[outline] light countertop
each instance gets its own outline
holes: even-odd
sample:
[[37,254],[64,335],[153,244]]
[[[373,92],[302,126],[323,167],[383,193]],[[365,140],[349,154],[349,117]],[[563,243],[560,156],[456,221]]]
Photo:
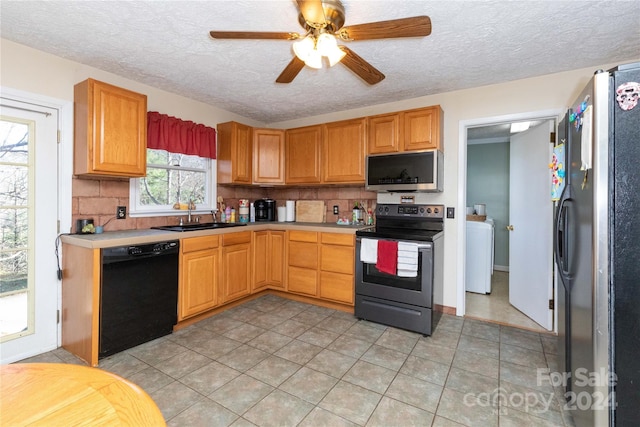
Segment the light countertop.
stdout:
[[106,231],[100,234],[66,234],[61,236],[62,243],[93,249],[141,244],[203,236],[242,232],[247,231],[276,230],[284,231],[295,230],[349,234],[354,234],[359,229],[366,228],[366,225],[339,225],[335,223],[313,223],[291,222],[258,222],[240,226],[215,229],[179,232],[153,229],[143,229],[116,231]]

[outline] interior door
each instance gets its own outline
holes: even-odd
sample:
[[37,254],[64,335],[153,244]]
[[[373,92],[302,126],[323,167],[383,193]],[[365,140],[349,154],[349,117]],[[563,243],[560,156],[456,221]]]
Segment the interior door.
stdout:
[[2,238],[0,244],[0,363],[8,363],[57,348],[58,339],[57,310],[59,306],[54,245],[57,234],[58,166],[57,143],[58,115],[57,110],[11,100],[1,99],[0,105],[0,225]]
[[553,234],[553,203],[550,196],[550,170],[548,166],[553,147],[549,140],[554,128],[554,121],[550,120],[510,138],[510,200],[509,215],[510,219],[509,232],[509,300],[512,305],[548,330],[552,329],[553,310],[549,308],[549,300],[553,299],[552,265],[553,261],[552,242]]

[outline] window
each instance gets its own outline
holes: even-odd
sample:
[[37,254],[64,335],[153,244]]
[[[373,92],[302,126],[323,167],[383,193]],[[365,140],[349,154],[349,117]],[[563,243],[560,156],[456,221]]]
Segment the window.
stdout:
[[152,149],[147,149],[147,174],[146,178],[131,179],[130,192],[131,205],[130,212],[131,216],[164,215],[176,215],[176,209],[186,209],[187,204],[191,201],[196,205],[196,210],[207,211],[214,209],[216,197],[215,174],[216,161],[212,159],[191,155],[168,152],[164,150]]

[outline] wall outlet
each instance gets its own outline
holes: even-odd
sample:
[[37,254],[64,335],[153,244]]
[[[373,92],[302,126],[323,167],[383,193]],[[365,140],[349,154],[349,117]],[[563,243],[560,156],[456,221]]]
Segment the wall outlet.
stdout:
[[338,205],[334,205],[333,208],[333,213],[334,215],[338,215],[339,213],[339,207]]
[[116,219],[125,219],[126,217],[126,206],[117,206],[116,215]]
[[446,214],[447,218],[454,218],[455,216],[455,208],[453,207],[447,207],[446,210]]

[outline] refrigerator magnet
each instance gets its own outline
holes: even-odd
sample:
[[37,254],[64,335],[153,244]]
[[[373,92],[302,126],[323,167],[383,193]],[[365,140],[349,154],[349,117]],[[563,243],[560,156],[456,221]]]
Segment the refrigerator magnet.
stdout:
[[629,111],[636,107],[638,100],[640,96],[640,83],[636,82],[628,82],[619,86],[616,90],[616,99],[620,108],[625,111]]

